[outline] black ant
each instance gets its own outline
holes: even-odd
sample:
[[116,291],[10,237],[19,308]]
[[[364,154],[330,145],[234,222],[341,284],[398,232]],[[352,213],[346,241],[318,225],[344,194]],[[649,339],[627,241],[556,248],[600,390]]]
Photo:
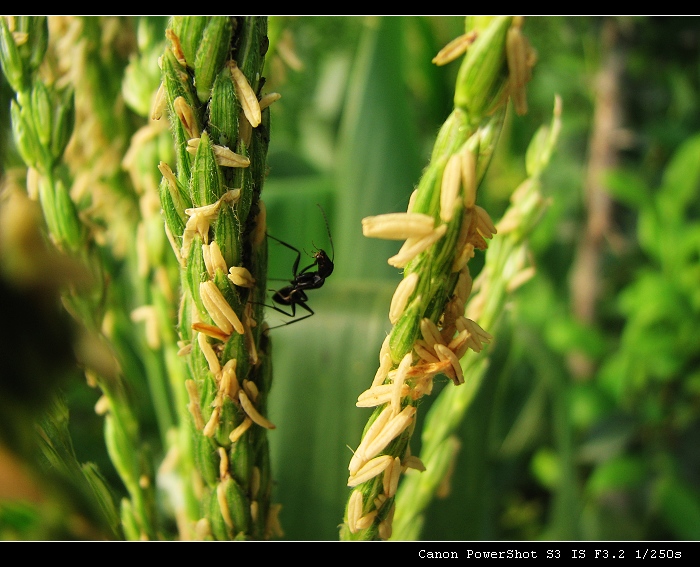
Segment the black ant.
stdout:
[[[269,234],[268,236],[296,253],[296,258],[293,265],[293,279],[290,280],[290,284],[274,292],[272,296],[272,301],[277,304],[291,307],[291,313],[273,305],[267,306],[285,315],[294,319],[271,329],[301,321],[314,315],[314,311],[307,304],[308,298],[305,291],[322,287],[326,279],[332,274],[334,267],[334,249],[327,218],[322,207],[318,205],[323,215],[332,251],[331,259],[323,249],[317,249],[312,255],[315,261],[298,272],[301,255],[300,251],[291,245]],[[309,313],[296,319],[296,309],[297,305]]]

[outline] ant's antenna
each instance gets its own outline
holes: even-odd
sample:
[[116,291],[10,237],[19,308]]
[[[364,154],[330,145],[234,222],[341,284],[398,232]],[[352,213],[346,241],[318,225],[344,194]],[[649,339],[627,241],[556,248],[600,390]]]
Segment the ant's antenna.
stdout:
[[331,260],[333,263],[334,259],[334,247],[328,222],[326,214],[323,208],[320,204],[317,203],[317,205],[321,211],[321,212],[323,216],[327,231],[332,250],[332,256]]

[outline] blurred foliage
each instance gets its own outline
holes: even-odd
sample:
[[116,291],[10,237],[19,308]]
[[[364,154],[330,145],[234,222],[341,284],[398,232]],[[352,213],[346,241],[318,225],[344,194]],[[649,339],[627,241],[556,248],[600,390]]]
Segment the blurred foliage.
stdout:
[[[524,151],[535,130],[549,120],[554,93],[563,97],[563,128],[558,148],[541,181],[552,205],[530,242],[538,275],[516,292],[497,329],[488,374],[460,430],[461,448],[445,498],[432,504],[420,538],[430,540],[619,540],[700,540],[700,294],[700,234],[698,196],[700,185],[700,30],[694,17],[530,17],[523,29],[539,56],[528,91],[529,112],[523,118],[508,114],[500,146],[480,193],[481,204],[497,220],[514,188],[524,179]],[[385,263],[400,245],[361,237],[362,216],[404,210],[439,127],[450,111],[458,61],[440,69],[429,62],[439,49],[463,30],[462,17],[272,17],[266,88],[284,95],[273,107],[268,179],[262,197],[268,207],[268,232],[302,250],[302,263],[313,247],[332,248],[317,202],[327,213],[337,269],[324,287],[309,294],[315,317],[271,331],[275,374],[267,414],[278,427],[270,436],[277,501],[286,540],[334,540],[347,498],[347,465],[370,411],[354,407],[356,396],[371,383],[381,342],[389,329],[388,305],[400,275]],[[608,230],[598,251],[593,318],[578,318],[570,282],[588,220],[586,175],[595,125],[596,77],[613,51],[622,63],[618,79],[621,127],[611,148],[618,160],[602,177],[602,187],[611,201]],[[2,537],[24,537],[42,509],[15,502],[0,507]],[[0,111],[2,171],[18,162],[9,131],[9,89],[2,78]],[[292,252],[271,242],[269,278],[291,279]],[[86,416],[95,400],[71,382],[66,396],[73,414]],[[114,477],[101,447],[81,447],[73,436],[79,460],[97,460],[107,479]],[[285,322],[283,315],[269,311],[270,326]],[[432,398],[451,382],[439,378]],[[613,43],[602,40],[611,25],[615,30]],[[147,435],[155,417],[143,421]]]

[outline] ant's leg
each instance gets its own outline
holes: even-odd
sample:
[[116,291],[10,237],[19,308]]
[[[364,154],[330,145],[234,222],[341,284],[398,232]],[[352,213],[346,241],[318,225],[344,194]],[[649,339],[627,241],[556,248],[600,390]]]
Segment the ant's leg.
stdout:
[[298,322],[310,317],[315,314],[313,310],[304,302],[298,302],[295,304],[291,304],[293,315],[290,315],[279,308],[272,306],[271,307],[277,311],[291,317],[295,316],[295,306],[297,305],[301,307],[309,313],[303,316],[281,324],[274,327],[271,327],[267,330],[270,330]]
[[299,250],[293,246],[273,236],[268,233],[267,236],[272,239],[292,250],[296,253],[296,257],[295,261],[293,265],[293,277],[296,278],[301,255]]
[[291,304],[291,313],[287,312],[279,307],[275,305],[271,305],[264,303],[257,303],[257,304],[274,310],[288,317],[292,318],[296,317],[296,304],[294,303]]

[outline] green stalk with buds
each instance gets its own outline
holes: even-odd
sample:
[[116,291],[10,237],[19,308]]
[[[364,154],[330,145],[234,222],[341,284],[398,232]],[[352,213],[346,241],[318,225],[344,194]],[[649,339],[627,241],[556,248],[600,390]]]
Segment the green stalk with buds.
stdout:
[[180,528],[182,537],[225,539],[262,539],[275,533],[277,508],[270,500],[272,483],[266,431],[275,427],[264,415],[271,382],[270,345],[263,320],[266,285],[267,251],[265,209],[260,197],[264,181],[269,133],[269,105],[277,96],[260,97],[265,52],[267,48],[267,22],[265,17],[174,17],[166,33],[169,42],[160,61],[163,76],[161,103],[153,112],[157,119],[167,104],[175,146],[175,171],[162,162],[160,196],[168,237],[181,268],[182,295],[178,323],[181,356],[187,358],[187,380],[178,386],[177,399],[186,399],[185,434],[181,435],[180,474],[183,479],[195,479]]
[[526,112],[524,89],[534,62],[534,54],[521,32],[522,18],[504,17],[468,17],[465,33],[440,52],[433,62],[444,64],[467,52],[458,74],[454,100],[455,107],[438,134],[429,164],[410,200],[407,212],[368,217],[363,220],[364,236],[406,241],[398,253],[388,261],[390,265],[403,269],[403,278],[392,299],[389,315],[393,328],[379,352],[380,365],[370,388],[358,397],[358,407],[376,407],[349,464],[348,486],[352,488],[340,534],[342,539],[387,539],[391,537],[400,474],[408,469],[426,470],[423,462],[410,454],[409,443],[414,428],[418,399],[431,392],[434,376],[445,373],[458,387],[474,378],[465,374],[460,361],[469,350],[479,353],[492,337],[474,319],[465,315],[465,307],[472,291],[472,280],[468,264],[476,249],[485,250],[496,229],[487,212],[476,204],[477,189],[486,171],[501,130],[508,100],[512,99],[517,113]]
[[[541,194],[541,175],[549,162],[561,128],[561,100],[557,97],[551,126],[542,126],[533,138],[527,151],[526,166],[528,177],[512,194],[510,206],[497,226],[497,236],[489,247],[484,267],[474,283],[472,296],[466,307],[466,316],[485,327],[494,327],[510,294],[534,275],[534,267],[528,263],[528,237],[550,204]],[[394,520],[392,538],[398,540],[418,539],[423,523],[423,513],[443,482],[448,478],[459,446],[455,433],[479,389],[488,366],[487,352],[468,351],[461,361],[462,373],[470,379],[460,388],[448,388],[443,390],[427,414],[422,436],[421,460],[425,465],[425,472],[409,471],[396,496],[397,510]]]
[[74,116],[73,94],[69,88],[59,90],[48,85],[38,78],[38,70],[48,46],[48,27],[46,18],[22,17],[16,19],[12,31],[4,19],[0,20],[0,55],[4,74],[17,97],[11,102],[12,129],[18,150],[26,165],[36,173],[39,195],[48,228],[57,246],[69,252],[76,253],[83,248],[86,236],[75,205],[69,195],[69,181],[63,177],[59,165],[73,130]]
[[[0,19],[0,59],[4,73],[16,95],[11,104],[12,127],[16,146],[28,169],[27,182],[29,194],[37,194],[51,239],[58,248],[80,262],[96,280],[89,293],[68,290],[62,299],[93,336],[101,335],[107,295],[103,279],[107,275],[101,250],[90,227],[85,222],[87,204],[78,205],[69,192],[74,182],[66,163],[65,153],[75,122],[73,88],[58,88],[54,82],[43,78],[39,68],[44,58],[49,42],[48,23],[46,17],[9,17]],[[109,455],[127,490],[128,498],[123,499],[121,509],[122,526],[127,537],[155,539],[157,532],[153,475],[150,460],[140,438],[139,423],[112,355],[101,343],[93,345],[104,357],[98,369],[90,368],[92,377],[103,393],[97,409],[105,415],[105,439]],[[106,510],[113,506],[107,491],[87,478],[93,485],[96,498]],[[49,452],[52,444],[58,447],[63,441],[50,435],[61,430],[50,426],[43,428]],[[52,453],[57,456],[70,454],[56,450]]]

